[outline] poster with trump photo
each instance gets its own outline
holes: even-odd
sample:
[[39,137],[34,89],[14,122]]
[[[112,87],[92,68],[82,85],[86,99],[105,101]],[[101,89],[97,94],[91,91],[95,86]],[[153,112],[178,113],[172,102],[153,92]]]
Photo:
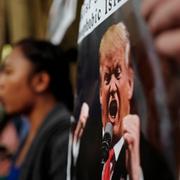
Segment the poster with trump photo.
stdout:
[[154,50],[151,37],[136,7],[136,1],[128,0],[85,0],[82,6],[79,28],[78,44],[79,52],[77,87],[75,99],[75,118],[78,124],[79,132],[77,139],[79,138],[78,150],[78,154],[76,158],[76,170],[75,172],[77,179],[125,179],[129,178],[136,179],[174,179],[179,161],[175,160],[177,156],[174,152],[174,148],[177,150],[178,145],[173,147],[174,139],[173,141],[172,130],[171,110],[168,105],[167,101],[168,97],[163,69],[163,66]]

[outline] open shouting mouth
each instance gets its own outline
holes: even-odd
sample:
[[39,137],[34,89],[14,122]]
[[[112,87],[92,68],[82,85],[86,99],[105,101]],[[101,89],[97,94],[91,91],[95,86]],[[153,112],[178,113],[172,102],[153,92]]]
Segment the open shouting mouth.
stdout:
[[115,99],[111,100],[111,102],[109,104],[109,114],[111,118],[115,119],[117,115],[118,109],[118,105],[116,100]]

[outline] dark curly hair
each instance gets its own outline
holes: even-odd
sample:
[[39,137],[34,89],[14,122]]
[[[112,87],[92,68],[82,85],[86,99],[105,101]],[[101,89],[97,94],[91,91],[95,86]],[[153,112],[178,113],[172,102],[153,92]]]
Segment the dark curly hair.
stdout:
[[27,60],[33,64],[34,69],[33,73],[35,73],[43,71],[47,72],[50,78],[49,88],[48,88],[51,93],[53,94],[57,101],[63,102],[71,111],[73,107],[73,100],[72,87],[70,82],[69,73],[69,62],[67,58],[66,59],[66,55],[59,46],[56,46],[51,43],[47,41],[41,40],[36,40],[28,38],[20,41],[15,44],[14,43],[14,47],[17,47],[21,49],[23,54],[26,58]]

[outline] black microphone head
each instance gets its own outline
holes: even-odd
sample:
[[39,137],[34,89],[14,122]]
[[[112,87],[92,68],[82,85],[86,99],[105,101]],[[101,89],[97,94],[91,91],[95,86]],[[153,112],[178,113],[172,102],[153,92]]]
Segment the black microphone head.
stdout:
[[102,164],[103,164],[107,161],[109,153],[110,146],[112,141],[113,129],[113,127],[111,123],[109,122],[108,122],[105,127],[104,136],[103,135],[102,146]]

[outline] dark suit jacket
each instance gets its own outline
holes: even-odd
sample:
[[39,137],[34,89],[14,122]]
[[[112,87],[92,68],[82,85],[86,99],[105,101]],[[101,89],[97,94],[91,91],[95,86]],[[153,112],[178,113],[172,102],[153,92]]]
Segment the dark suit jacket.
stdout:
[[112,177],[112,180],[120,180],[120,178],[122,179],[126,179],[127,177],[127,173],[125,165],[126,164],[125,161],[125,152],[126,154],[125,149],[125,147],[124,144],[121,150],[117,161],[115,165],[114,170]]
[[[142,134],[141,133],[140,144],[140,156],[141,162],[140,162],[144,179],[145,180],[173,180],[176,178],[174,178],[172,173],[164,157],[153,148],[144,138]],[[127,171],[125,165],[125,147],[123,146],[121,150],[120,154],[114,168],[114,172],[112,178],[112,180],[120,180],[120,178],[123,179],[127,179]]]
[[69,134],[71,129],[70,115],[66,108],[61,104],[59,104],[51,111],[40,128],[32,144],[25,160],[22,166],[21,176],[20,180],[65,180],[67,175],[66,173],[67,167],[67,163]]

